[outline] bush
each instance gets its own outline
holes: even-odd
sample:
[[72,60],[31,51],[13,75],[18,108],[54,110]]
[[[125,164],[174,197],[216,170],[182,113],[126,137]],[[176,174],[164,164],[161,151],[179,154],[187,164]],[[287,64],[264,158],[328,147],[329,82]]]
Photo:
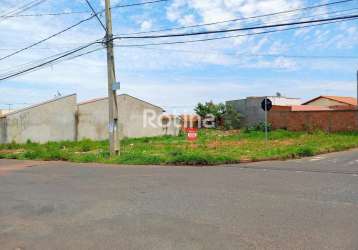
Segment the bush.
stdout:
[[224,115],[224,129],[229,130],[236,129],[240,128],[242,115],[236,111],[232,105],[226,105],[226,111]]
[[[261,132],[265,132],[265,130],[266,126],[264,122],[261,122],[257,124],[252,126],[248,126],[245,128],[245,132],[247,133],[261,131]],[[268,131],[272,131],[272,126],[269,122],[267,125]]]
[[304,147],[299,147],[297,150],[297,155],[300,157],[306,157],[315,155],[314,150],[313,148],[306,146],[302,146]]

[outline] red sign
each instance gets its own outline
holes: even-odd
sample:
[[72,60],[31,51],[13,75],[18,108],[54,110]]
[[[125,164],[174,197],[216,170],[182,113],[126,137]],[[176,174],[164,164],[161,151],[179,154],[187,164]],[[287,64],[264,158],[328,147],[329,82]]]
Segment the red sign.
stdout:
[[186,129],[187,135],[187,139],[190,141],[196,141],[198,137],[198,129],[196,128],[188,128]]

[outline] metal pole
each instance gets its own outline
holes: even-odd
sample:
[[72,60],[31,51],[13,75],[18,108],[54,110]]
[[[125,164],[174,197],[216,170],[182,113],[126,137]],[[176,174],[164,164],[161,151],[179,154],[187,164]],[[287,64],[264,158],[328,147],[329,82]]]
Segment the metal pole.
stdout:
[[268,141],[268,112],[267,108],[268,110],[267,105],[268,104],[267,101],[268,97],[266,97],[265,100],[265,139],[267,143]]
[[358,69],[357,71],[357,110],[358,108]]
[[112,87],[116,82],[114,56],[113,41],[112,24],[111,7],[110,0],[105,0],[106,27],[106,38],[107,56],[108,90],[109,114],[109,147],[111,156],[120,154],[120,148],[118,132],[118,111],[116,90]]

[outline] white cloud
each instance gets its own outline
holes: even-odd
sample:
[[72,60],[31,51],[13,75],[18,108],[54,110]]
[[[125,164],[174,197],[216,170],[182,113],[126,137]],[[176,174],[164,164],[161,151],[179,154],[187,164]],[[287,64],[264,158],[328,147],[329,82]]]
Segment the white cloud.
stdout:
[[148,20],[146,20],[142,22],[141,25],[141,31],[147,31],[151,29],[152,27],[152,21]]

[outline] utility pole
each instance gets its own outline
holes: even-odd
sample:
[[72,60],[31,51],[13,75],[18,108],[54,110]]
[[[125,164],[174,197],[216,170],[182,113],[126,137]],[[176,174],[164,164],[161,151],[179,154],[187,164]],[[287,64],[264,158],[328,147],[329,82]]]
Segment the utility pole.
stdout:
[[105,0],[106,29],[106,40],[107,56],[108,90],[109,116],[109,142],[110,152],[111,156],[119,155],[120,151],[119,138],[118,133],[118,110],[116,88],[114,87],[116,84],[115,67],[114,56],[113,41],[112,24],[111,7],[110,0]]
[[268,98],[266,95],[265,100],[265,140],[267,144],[268,141],[268,107],[267,109],[268,105]]

